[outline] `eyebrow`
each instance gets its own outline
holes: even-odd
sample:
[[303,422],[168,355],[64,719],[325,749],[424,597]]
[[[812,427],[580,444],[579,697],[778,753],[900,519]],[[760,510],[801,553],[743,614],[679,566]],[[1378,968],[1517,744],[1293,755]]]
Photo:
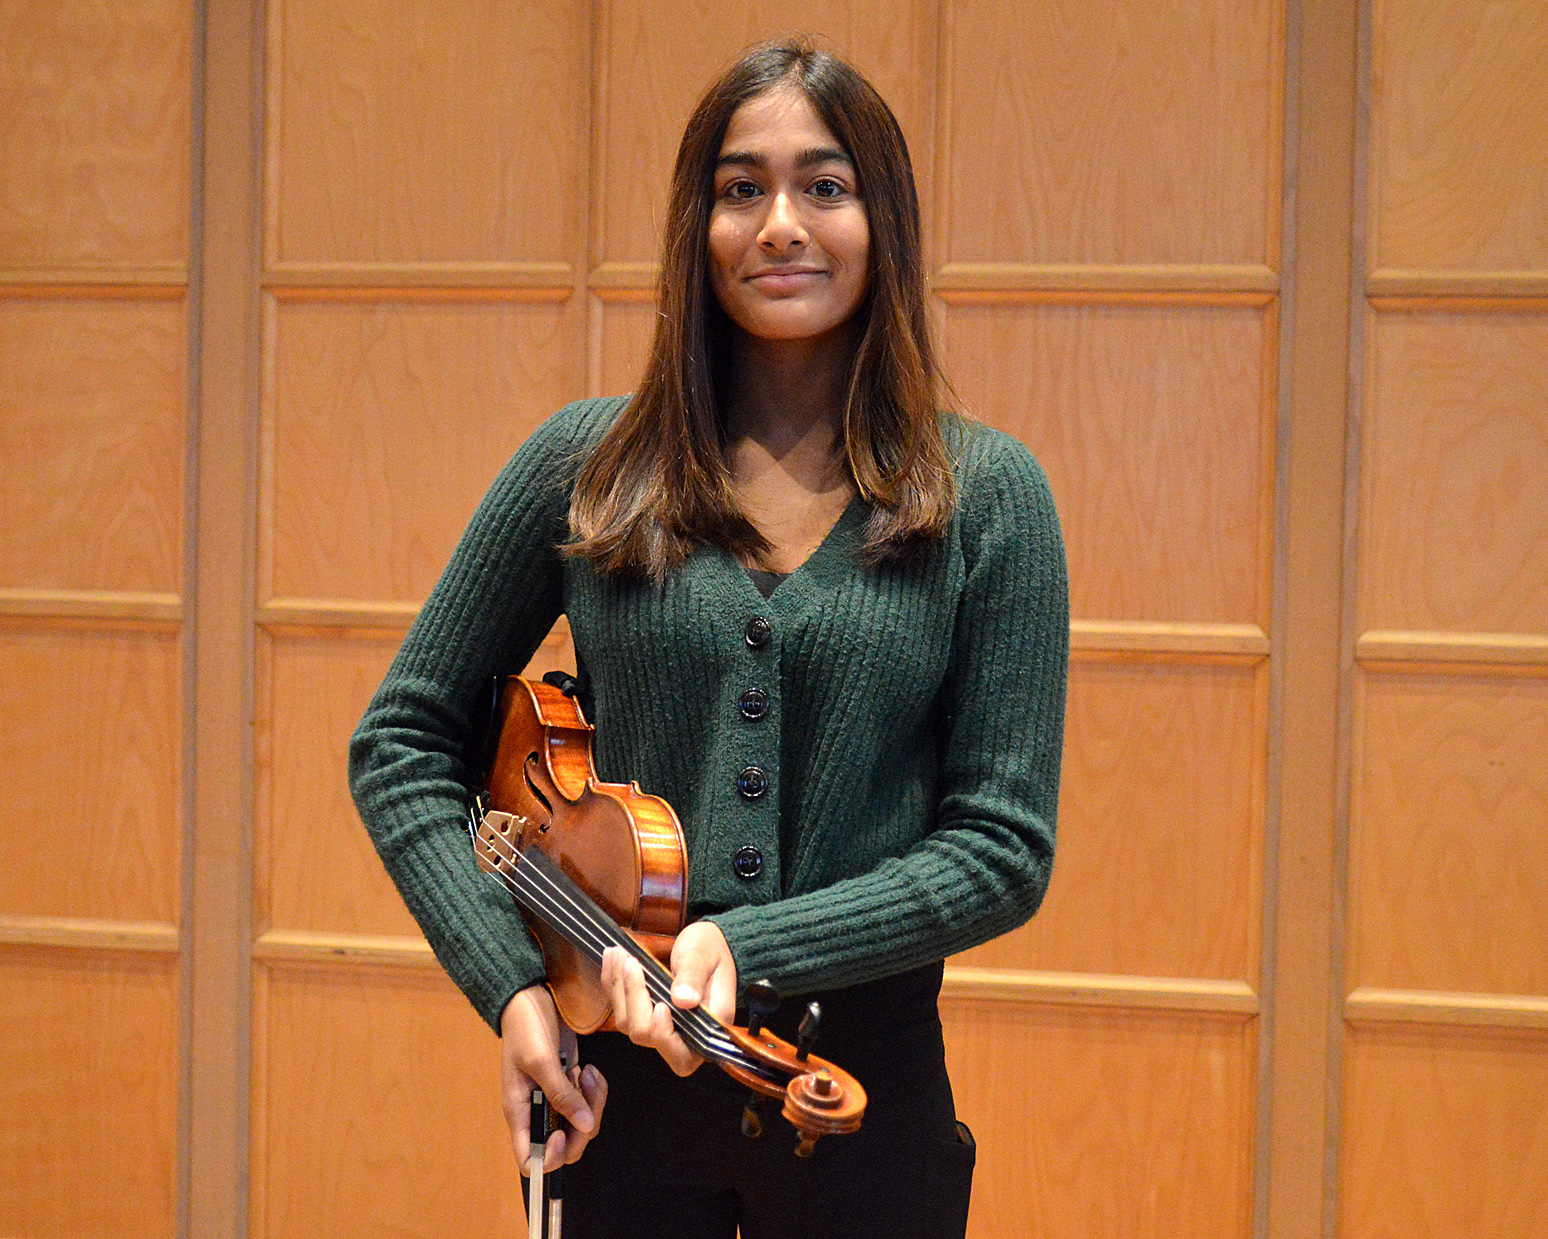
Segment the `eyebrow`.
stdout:
[[[805,149],[795,156],[795,165],[799,170],[830,162],[839,162],[853,167],[853,162],[849,155],[839,148],[824,146]],[[743,166],[763,170],[768,167],[768,158],[761,153],[752,151],[727,151],[718,156],[715,166],[716,170],[726,166]]]

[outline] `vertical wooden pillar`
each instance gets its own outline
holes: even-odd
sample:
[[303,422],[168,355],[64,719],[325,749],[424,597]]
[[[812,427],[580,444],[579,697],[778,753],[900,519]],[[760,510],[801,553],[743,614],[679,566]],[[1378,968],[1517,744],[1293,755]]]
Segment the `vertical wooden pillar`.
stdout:
[[1311,1239],[1332,1234],[1341,993],[1342,843],[1347,802],[1348,706],[1345,639],[1345,462],[1351,403],[1351,284],[1354,261],[1358,0],[1301,0],[1292,7],[1286,207],[1286,312],[1282,321],[1281,425],[1275,614],[1276,728],[1271,740],[1278,805],[1270,887],[1274,917],[1269,930],[1272,987],[1266,1158],[1263,1214],[1270,1239]]
[[250,958],[254,505],[259,342],[258,116],[261,13],[257,0],[205,0],[198,7],[196,76],[193,270],[191,274],[191,468],[187,566],[191,603],[185,816],[184,931],[186,1074],[180,1233],[200,1239],[234,1239],[247,1233]]

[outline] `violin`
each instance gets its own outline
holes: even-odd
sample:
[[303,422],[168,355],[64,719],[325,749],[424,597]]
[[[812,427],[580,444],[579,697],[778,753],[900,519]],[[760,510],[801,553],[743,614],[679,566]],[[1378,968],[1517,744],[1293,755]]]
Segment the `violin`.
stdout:
[[[484,795],[473,804],[469,826],[479,867],[497,879],[518,903],[544,954],[548,985],[561,1018],[579,1034],[612,1027],[609,998],[599,979],[602,953],[619,945],[641,964],[650,996],[670,1008],[678,1034],[696,1052],[760,1095],[783,1100],[782,1114],[801,1133],[796,1155],[809,1156],[819,1136],[857,1131],[867,1104],[864,1089],[850,1074],[809,1052],[810,1012],[797,1048],[761,1027],[773,991],[762,981],[749,988],[754,1017],[747,1027],[725,1024],[700,1008],[681,1010],[670,1003],[671,974],[666,965],[674,939],[687,920],[686,854],[680,821],[666,800],[643,793],[637,783],[611,784],[599,781],[592,757],[592,728],[574,698],[552,683],[507,677],[496,708],[497,741]],[[762,1126],[752,1105],[743,1115],[743,1133],[752,1137]]]

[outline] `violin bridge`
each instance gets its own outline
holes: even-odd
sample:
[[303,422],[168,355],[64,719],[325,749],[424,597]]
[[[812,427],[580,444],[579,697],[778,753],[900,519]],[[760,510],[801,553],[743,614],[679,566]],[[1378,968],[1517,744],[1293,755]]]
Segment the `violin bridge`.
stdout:
[[525,834],[533,823],[523,815],[494,809],[486,809],[477,816],[474,832],[477,854],[481,867],[492,870],[510,867],[512,854],[522,851],[526,843]]

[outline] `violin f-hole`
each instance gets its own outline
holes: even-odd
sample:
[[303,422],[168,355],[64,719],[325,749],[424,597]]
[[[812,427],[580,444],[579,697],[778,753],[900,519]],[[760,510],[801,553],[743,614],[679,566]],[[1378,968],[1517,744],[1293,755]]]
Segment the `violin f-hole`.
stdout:
[[535,769],[541,769],[537,752],[530,752],[523,764],[523,775],[526,786],[531,795],[547,812],[548,820],[539,823],[538,827],[539,833],[546,833],[553,818],[553,804],[534,779],[533,773]]

